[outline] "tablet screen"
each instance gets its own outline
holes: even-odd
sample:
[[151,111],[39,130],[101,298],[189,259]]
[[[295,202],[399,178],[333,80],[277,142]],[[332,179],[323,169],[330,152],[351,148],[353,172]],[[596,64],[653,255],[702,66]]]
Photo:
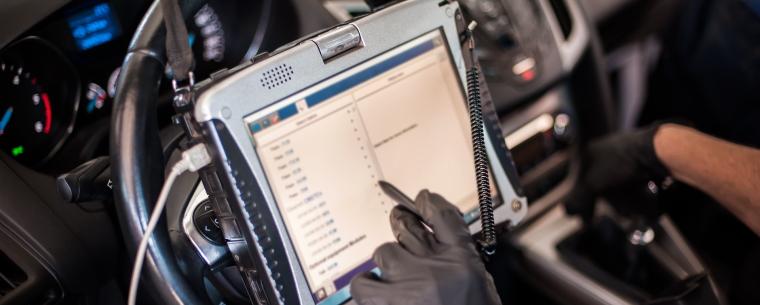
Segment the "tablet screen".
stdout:
[[[379,180],[386,180],[413,199],[422,188],[440,194],[459,208],[468,223],[479,217],[469,117],[463,88],[445,41],[439,30],[435,30],[246,117],[245,121],[258,155],[315,300],[324,304],[339,304],[348,298],[348,285],[354,274],[376,269],[372,259],[373,251],[383,243],[396,241],[390,229],[389,214],[395,203],[383,193],[378,184]],[[293,77],[296,72],[284,65],[274,71],[277,79]],[[501,200],[492,186],[494,200]]]

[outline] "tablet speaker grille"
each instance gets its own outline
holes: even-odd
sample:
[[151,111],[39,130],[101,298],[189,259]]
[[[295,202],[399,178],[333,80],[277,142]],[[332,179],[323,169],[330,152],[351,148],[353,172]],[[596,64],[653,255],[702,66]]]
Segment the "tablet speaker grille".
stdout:
[[285,83],[292,80],[292,76],[294,72],[291,66],[283,64],[262,73],[262,77],[260,80],[261,86],[268,89],[272,89]]

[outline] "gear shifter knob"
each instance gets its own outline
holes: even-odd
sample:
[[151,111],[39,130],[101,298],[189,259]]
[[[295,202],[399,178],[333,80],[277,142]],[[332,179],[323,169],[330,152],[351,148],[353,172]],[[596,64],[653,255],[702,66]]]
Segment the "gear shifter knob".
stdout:
[[113,196],[110,179],[110,157],[98,157],[83,164],[68,173],[60,175],[56,180],[56,184],[59,192],[63,200],[70,203],[74,203],[107,200]]

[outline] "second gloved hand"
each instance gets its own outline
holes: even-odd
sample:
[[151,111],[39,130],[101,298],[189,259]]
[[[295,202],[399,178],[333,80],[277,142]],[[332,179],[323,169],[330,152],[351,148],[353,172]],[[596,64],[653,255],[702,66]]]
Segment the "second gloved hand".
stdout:
[[434,233],[429,232],[415,215],[402,207],[396,205],[391,213],[391,226],[399,243],[387,243],[377,249],[373,258],[381,273],[381,277],[369,272],[357,275],[351,282],[351,294],[355,301],[360,304],[500,304],[500,300],[491,276],[486,270],[465,222],[457,208],[439,195],[424,190],[416,197],[415,204],[423,221],[431,227]]
[[593,214],[594,204],[597,197],[605,197],[621,213],[627,216],[634,216],[641,217],[650,222],[656,220],[663,208],[658,205],[656,195],[665,177],[669,176],[669,172],[657,157],[653,140],[661,124],[657,123],[648,127],[628,132],[612,134],[596,140],[588,145],[583,156],[584,169],[580,186],[575,189],[566,200],[566,208],[569,214],[581,214],[587,223]]

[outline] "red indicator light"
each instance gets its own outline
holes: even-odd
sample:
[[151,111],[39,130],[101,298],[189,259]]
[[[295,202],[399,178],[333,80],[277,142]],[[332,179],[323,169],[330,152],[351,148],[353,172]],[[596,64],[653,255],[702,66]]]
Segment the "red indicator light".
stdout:
[[523,80],[527,82],[533,80],[535,76],[533,70],[534,69],[531,69],[526,71],[521,74]]
[[31,80],[31,84],[34,84],[32,85],[36,84],[36,80],[37,82],[36,78],[34,78]]
[[46,93],[43,93],[39,96],[41,96],[44,102],[45,110],[46,121],[45,126],[43,130],[44,133],[48,134],[50,130],[52,118],[52,113],[49,99]]

